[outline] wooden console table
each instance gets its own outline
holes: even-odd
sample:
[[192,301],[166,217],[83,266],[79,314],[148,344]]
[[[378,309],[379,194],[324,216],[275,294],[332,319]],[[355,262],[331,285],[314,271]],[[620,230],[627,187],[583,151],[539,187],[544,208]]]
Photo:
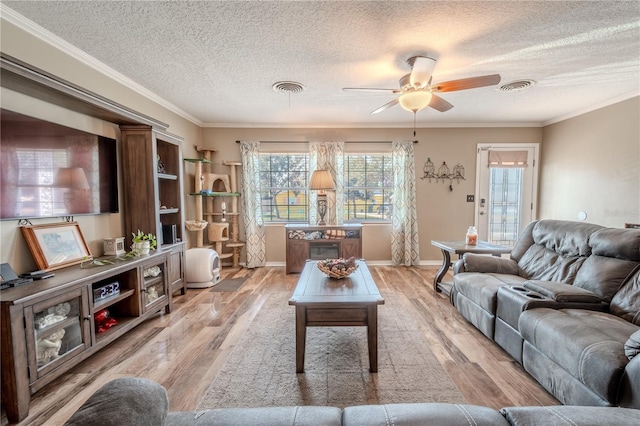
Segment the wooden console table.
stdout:
[[507,254],[511,252],[512,248],[489,243],[485,241],[478,241],[477,245],[468,245],[463,241],[442,241],[432,240],[431,244],[436,247],[440,248],[443,256],[443,263],[436,275],[433,283],[434,291],[439,292],[441,291],[449,296],[451,289],[452,283],[442,282],[442,278],[445,276],[452,264],[451,262],[450,253],[457,254],[460,259],[464,253],[489,254],[498,257],[503,254]]
[[[181,268],[182,244],[171,246],[166,245],[150,254],[109,265],[82,268],[78,265],[58,270],[52,278],[2,290],[0,306],[2,347],[1,352],[2,401],[9,423],[21,422],[28,414],[31,396],[46,385],[141,323],[163,311],[170,312],[172,292],[184,289]],[[111,320],[106,328],[101,322],[106,317]]]
[[286,248],[286,273],[300,273],[303,269],[307,260],[323,260],[327,258],[345,258],[354,257],[359,260],[362,256],[362,224],[337,225],[319,226],[304,224],[286,224],[285,228]]

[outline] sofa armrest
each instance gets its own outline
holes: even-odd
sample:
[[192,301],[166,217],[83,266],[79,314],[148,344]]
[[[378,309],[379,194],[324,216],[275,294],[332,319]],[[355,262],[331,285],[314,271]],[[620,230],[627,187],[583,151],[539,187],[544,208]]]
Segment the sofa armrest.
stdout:
[[538,293],[550,299],[552,299],[560,303],[569,302],[591,303],[600,304],[603,302],[600,296],[588,290],[568,284],[559,282],[539,280],[528,280],[522,284],[527,289]]
[[502,408],[500,412],[512,426],[529,425],[572,425],[591,426],[614,425],[627,425],[636,424],[640,419],[640,411],[626,408],[613,407],[581,406],[560,405],[558,406],[552,406],[508,407]]
[[639,355],[632,358],[625,368],[621,382],[620,390],[621,399],[617,402],[622,406],[637,409],[640,414],[640,355]]
[[511,259],[492,256],[469,253],[465,253],[460,261],[456,262],[456,269],[461,272],[501,273],[500,274],[518,275],[519,271],[518,263]]
[[638,355],[640,355],[640,329],[632,334],[626,342],[624,346],[625,350],[625,355],[631,360]]

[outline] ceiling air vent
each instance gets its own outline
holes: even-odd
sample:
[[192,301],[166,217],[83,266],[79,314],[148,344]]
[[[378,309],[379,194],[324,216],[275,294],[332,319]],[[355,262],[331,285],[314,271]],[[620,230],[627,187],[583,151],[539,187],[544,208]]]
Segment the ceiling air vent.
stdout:
[[288,94],[296,94],[301,92],[305,90],[305,86],[297,82],[291,81],[281,81],[273,84],[272,86],[273,90],[279,93]]
[[524,80],[518,80],[507,83],[500,86],[496,89],[501,92],[512,92],[524,90],[530,88],[537,83],[533,80],[526,79]]

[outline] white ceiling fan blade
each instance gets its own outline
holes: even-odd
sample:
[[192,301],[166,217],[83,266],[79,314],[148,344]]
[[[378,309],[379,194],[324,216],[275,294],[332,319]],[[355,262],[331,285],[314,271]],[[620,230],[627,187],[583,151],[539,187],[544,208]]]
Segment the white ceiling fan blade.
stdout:
[[407,62],[413,67],[410,76],[410,83],[417,88],[427,87],[428,85],[436,63],[435,59],[419,56],[410,58]]
[[394,106],[399,103],[398,99],[395,99],[385,104],[372,112],[371,114],[376,114],[388,109]]
[[449,110],[454,107],[453,106],[452,104],[440,97],[432,93],[432,97],[429,103],[429,106],[441,112],[444,112]]
[[346,91],[351,91],[372,92],[376,92],[395,93],[399,93],[399,90],[395,89],[374,88],[356,88],[348,87],[341,90]]

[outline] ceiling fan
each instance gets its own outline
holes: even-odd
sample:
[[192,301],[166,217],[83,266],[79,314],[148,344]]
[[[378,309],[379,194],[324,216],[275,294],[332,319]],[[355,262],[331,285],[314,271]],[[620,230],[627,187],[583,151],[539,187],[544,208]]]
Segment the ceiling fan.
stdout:
[[387,110],[399,103],[403,109],[415,113],[429,106],[443,113],[454,106],[436,94],[446,92],[463,90],[499,84],[501,78],[499,74],[495,74],[448,81],[435,84],[431,84],[433,71],[436,63],[435,59],[424,56],[413,56],[406,61],[411,68],[411,72],[399,79],[400,89],[364,88],[343,88],[344,91],[388,92],[401,95],[399,97],[383,105],[372,112],[374,114]]

